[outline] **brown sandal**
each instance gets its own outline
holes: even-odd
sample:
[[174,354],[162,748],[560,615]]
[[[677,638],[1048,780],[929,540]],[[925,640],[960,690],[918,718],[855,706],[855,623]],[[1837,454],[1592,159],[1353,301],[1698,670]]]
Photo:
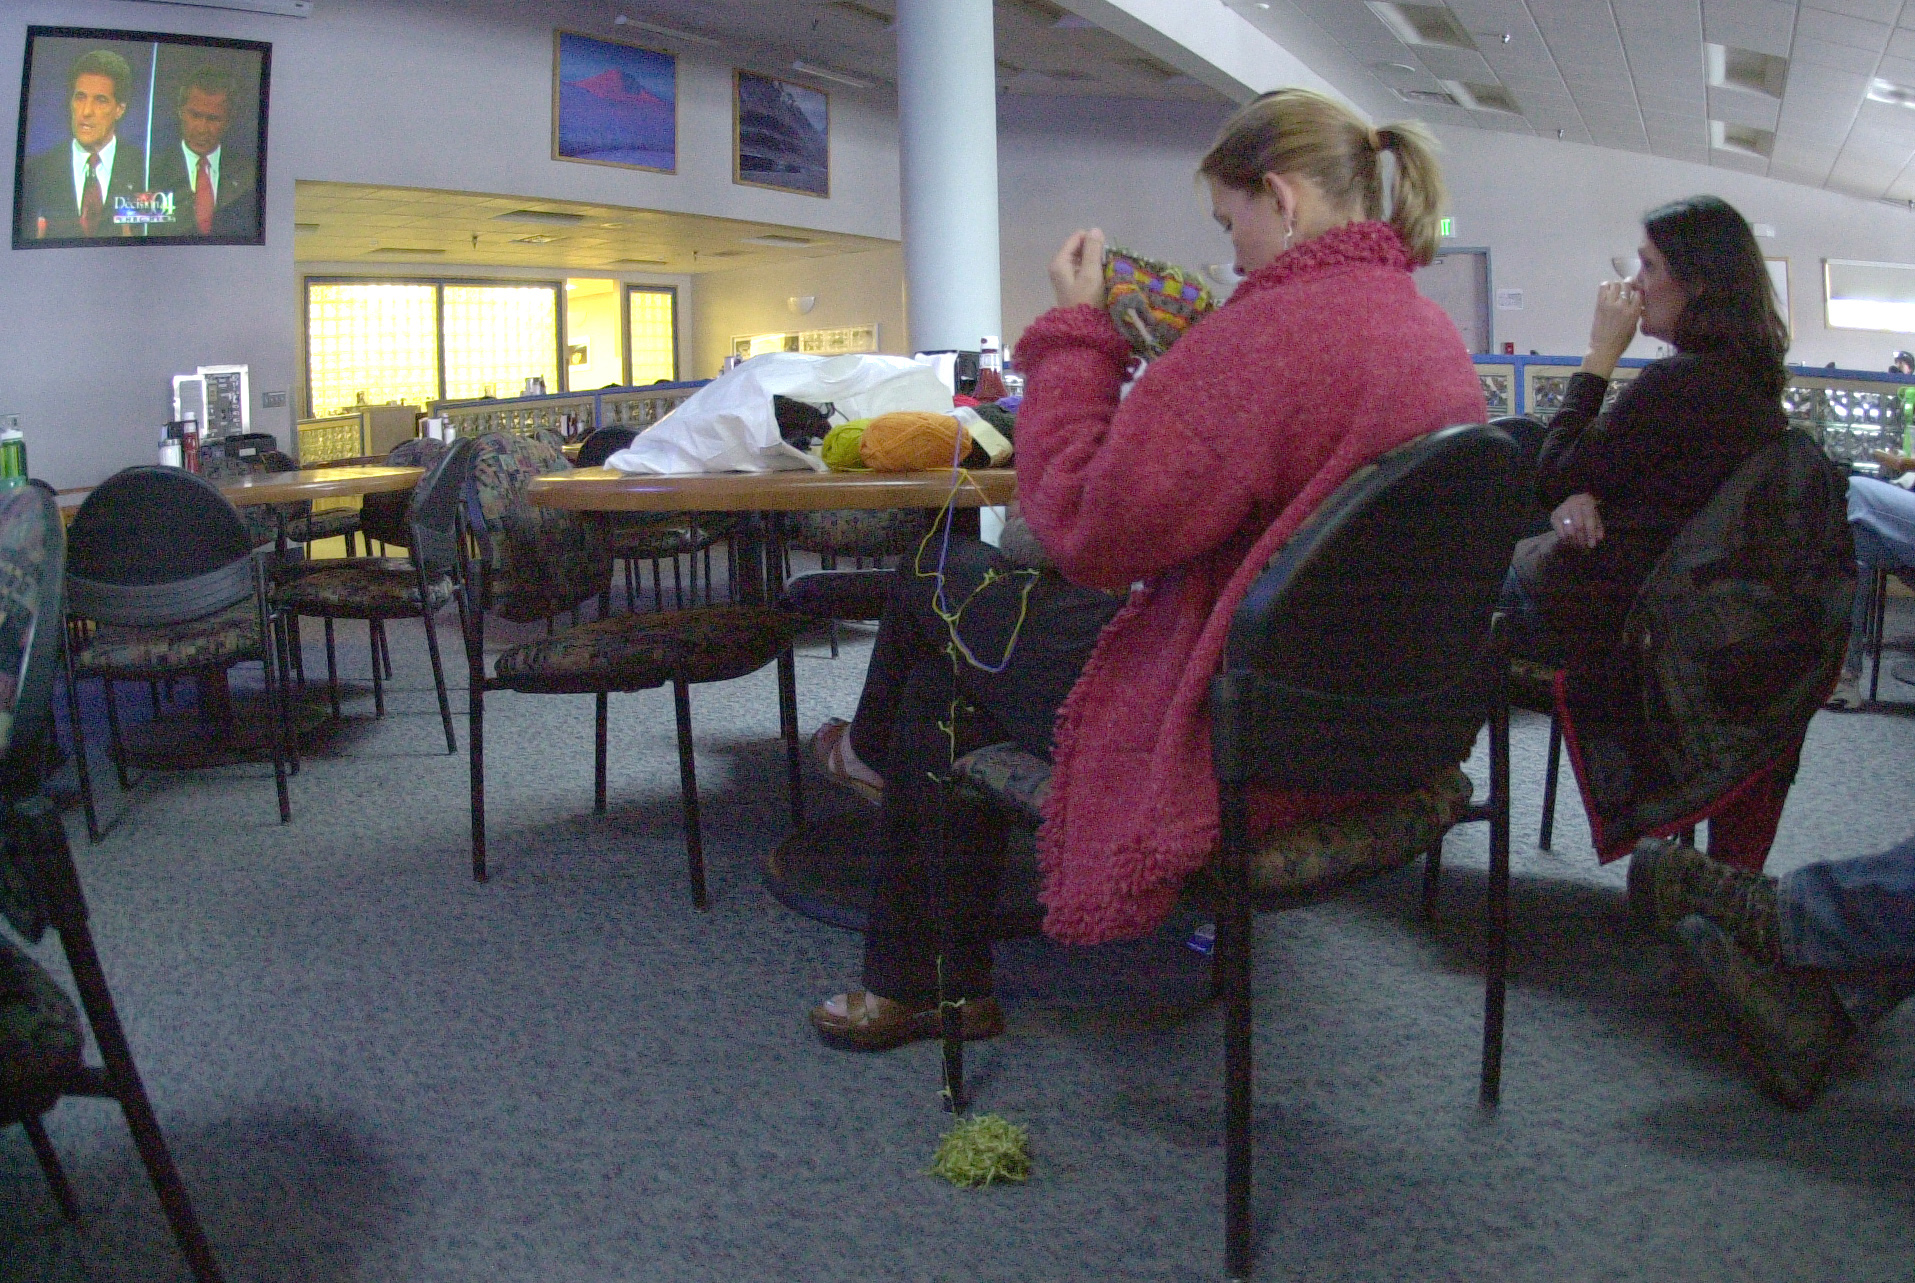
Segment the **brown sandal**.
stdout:
[[845,766],[844,755],[849,746],[850,723],[841,718],[830,718],[820,725],[811,740],[811,754],[815,763],[828,780],[851,790],[875,805],[882,804],[882,787],[853,776]]
[[[828,1044],[850,1050],[881,1051],[941,1035],[937,1005],[914,1006],[896,1002],[858,989],[844,994],[846,1012],[841,1015],[830,1010],[827,1001],[812,1008],[809,1014],[811,1024]],[[995,1038],[1005,1030],[1004,1014],[995,997],[986,997],[962,1001],[962,1037],[967,1041]]]

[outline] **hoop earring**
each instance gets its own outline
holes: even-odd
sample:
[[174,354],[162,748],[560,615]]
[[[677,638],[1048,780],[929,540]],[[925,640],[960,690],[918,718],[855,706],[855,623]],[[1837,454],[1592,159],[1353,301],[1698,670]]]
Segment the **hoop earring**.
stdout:
[[1282,252],[1287,252],[1291,246],[1295,231],[1293,214],[1285,213],[1285,238]]

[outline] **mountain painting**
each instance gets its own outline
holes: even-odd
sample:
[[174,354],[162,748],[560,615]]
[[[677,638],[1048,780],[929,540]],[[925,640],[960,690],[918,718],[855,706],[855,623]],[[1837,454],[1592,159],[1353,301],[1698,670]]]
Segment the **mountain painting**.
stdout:
[[669,54],[566,32],[555,33],[554,114],[554,158],[620,165],[675,172],[676,80],[675,58]]
[[804,86],[736,70],[735,109],[735,181],[824,197],[829,197],[829,106],[827,94]]

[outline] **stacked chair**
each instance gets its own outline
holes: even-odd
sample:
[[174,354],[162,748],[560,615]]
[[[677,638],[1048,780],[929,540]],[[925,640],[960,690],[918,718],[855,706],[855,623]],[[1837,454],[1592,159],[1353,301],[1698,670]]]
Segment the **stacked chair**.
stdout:
[[[1491,826],[1484,1031],[1479,1093],[1484,1107],[1499,1101],[1509,896],[1508,725],[1497,596],[1524,513],[1516,446],[1491,425],[1450,428],[1403,446],[1348,480],[1275,556],[1235,614],[1222,670],[1211,686],[1212,753],[1221,799],[1221,850],[1200,886],[1218,917],[1212,983],[1225,1002],[1227,1276],[1247,1279],[1251,1269],[1252,911],[1293,907],[1425,857],[1423,904],[1432,913],[1443,835],[1458,822],[1485,821]],[[960,758],[947,785],[944,825],[971,823],[978,811],[1035,824],[1050,782],[1050,765],[1005,743]],[[1253,836],[1248,827],[1250,794],[1259,787],[1366,799],[1347,812]],[[945,1098],[956,1108],[965,1106],[959,1008],[945,1003]],[[1486,722],[1491,733],[1488,796],[1472,802],[1470,781],[1458,769]]]
[[274,594],[275,605],[294,621],[303,615],[323,618],[330,706],[334,718],[341,716],[334,632],[334,619],[364,620],[368,625],[376,716],[385,715],[382,671],[389,663],[383,625],[387,620],[417,616],[423,622],[448,754],[457,749],[435,620],[436,613],[454,599],[460,568],[457,544],[458,511],[471,470],[471,441],[460,441],[449,451],[441,451],[432,469],[410,495],[404,544],[411,554],[406,558],[372,557],[317,561],[287,568]]
[[[0,497],[0,671],[8,675],[0,727],[0,912],[29,943],[38,943],[49,926],[57,933],[79,1000],[77,1007],[53,977],[12,940],[0,935],[0,1125],[21,1124],[63,1216],[78,1220],[77,1200],[44,1127],[43,1118],[63,1096],[107,1098],[118,1103],[180,1250],[199,1283],[216,1283],[222,1276],[158,1124],[121,1026],[89,926],[87,904],[58,812],[43,794],[39,771],[52,734],[51,699],[62,631],[63,555],[60,517],[52,495],[29,486]],[[87,1064],[82,1051],[89,1029],[103,1063]]]
[[[785,743],[793,822],[801,816],[791,616],[770,607],[724,605],[644,614],[626,613],[577,624],[579,606],[607,591],[612,558],[601,521],[531,504],[525,494],[535,476],[568,468],[563,456],[541,443],[500,433],[474,440],[471,477],[462,511],[462,533],[477,551],[461,581],[470,690],[468,740],[470,756],[473,877],[487,878],[483,738],[486,695],[499,690],[530,694],[593,694],[596,698],[594,810],[605,811],[609,695],[673,686],[688,862],[694,905],[707,907],[690,719],[689,686],[743,676],[775,661],[778,665],[780,730]],[[484,629],[488,611],[515,622],[547,621],[547,636],[503,649],[487,674]],[[559,632],[550,628],[553,616],[572,611],[574,624]]]
[[260,662],[273,717],[272,754],[281,823],[291,820],[287,778],[292,749],[284,682],[285,638],[269,600],[267,550],[258,548],[234,506],[207,479],[175,468],[144,466],[122,470],[91,491],[75,516],[67,535],[67,688],[76,764],[91,839],[101,839],[77,691],[80,680],[94,678],[103,681],[113,759],[122,790],[130,788],[126,746],[114,697],[113,682],[195,679],[229,734],[233,728],[226,692],[226,671],[241,662]]

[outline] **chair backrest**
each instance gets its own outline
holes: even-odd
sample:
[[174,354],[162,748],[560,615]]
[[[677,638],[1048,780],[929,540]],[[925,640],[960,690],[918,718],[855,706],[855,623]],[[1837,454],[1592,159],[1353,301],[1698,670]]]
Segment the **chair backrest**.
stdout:
[[1312,793],[1393,792],[1423,787],[1436,773],[1465,759],[1488,712],[1493,682],[1488,643],[1491,617],[1525,510],[1516,445],[1507,434],[1486,424],[1448,428],[1400,447],[1347,480],[1289,540],[1250,590],[1233,619],[1223,671],[1212,684],[1213,759],[1224,784],[1260,783]]
[[460,510],[472,477],[473,439],[459,439],[447,450],[443,450],[412,494],[406,514],[413,557],[431,574],[453,573],[459,568],[461,540]]
[[1491,426],[1501,429],[1511,437],[1518,449],[1519,481],[1527,499],[1528,518],[1518,538],[1545,533],[1550,529],[1550,512],[1535,496],[1535,476],[1543,443],[1548,433],[1548,425],[1539,419],[1529,416],[1507,416],[1491,420]]
[[482,581],[479,593],[486,606],[508,620],[523,622],[549,618],[577,606],[608,589],[613,561],[602,522],[532,504],[525,493],[534,477],[571,468],[559,450],[533,439],[500,432],[473,438],[471,483],[467,487],[467,524],[481,550]]
[[[51,723],[50,709],[55,673],[60,663],[65,543],[57,503],[51,493],[30,485],[0,495],[0,812],[38,792]],[[34,854],[10,838],[0,845],[0,912],[31,941],[37,939],[50,917],[41,880],[27,863]]]
[[[360,510],[360,530],[369,542],[374,541],[403,548],[409,547],[410,536],[408,518],[411,495],[405,491],[364,495]],[[416,437],[400,442],[386,455],[385,463],[395,466],[416,466],[431,469],[444,455],[447,448],[444,442],[430,437]]]
[[610,455],[629,446],[638,434],[635,430],[623,427],[609,426],[594,430],[581,444],[576,460],[576,466],[581,468],[602,466]]
[[238,602],[252,591],[251,555],[255,544],[234,505],[210,481],[181,469],[148,465],[124,469],[96,487],[83,502],[67,533],[67,607],[70,612],[102,623],[155,624],[195,618]]

